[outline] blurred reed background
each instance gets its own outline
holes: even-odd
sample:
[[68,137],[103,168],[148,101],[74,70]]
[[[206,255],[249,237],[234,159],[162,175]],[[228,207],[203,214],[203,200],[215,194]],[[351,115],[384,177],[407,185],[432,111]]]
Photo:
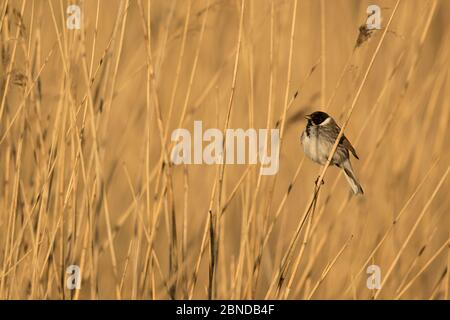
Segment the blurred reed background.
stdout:
[[[0,298],[5,299],[263,299],[448,299],[450,257],[449,104],[450,0],[361,1],[355,0],[219,0],[41,1],[1,0],[0,5],[1,50],[0,95]],[[168,160],[172,146],[171,131],[180,127],[192,130],[194,120],[201,120],[205,128],[281,128],[280,170],[276,176],[259,176],[259,165],[172,165]],[[305,124],[302,116],[315,110],[328,111],[341,125],[349,119],[345,132],[361,158],[352,162],[366,195],[350,197],[348,184],[335,167],[328,169],[315,206],[307,211],[321,167],[304,158],[299,139]],[[372,3],[381,7],[382,28],[356,40]],[[66,26],[68,4],[78,4],[81,9],[81,30],[69,30]],[[66,288],[68,266],[80,265],[82,278],[80,291]],[[371,290],[366,287],[368,265],[380,266],[382,290]]]

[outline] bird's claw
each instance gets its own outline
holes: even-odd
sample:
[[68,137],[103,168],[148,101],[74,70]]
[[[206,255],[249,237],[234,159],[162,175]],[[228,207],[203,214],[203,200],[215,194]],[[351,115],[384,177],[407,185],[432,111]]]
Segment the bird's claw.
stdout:
[[[320,176],[318,176],[315,181],[315,184],[317,187],[318,183]],[[325,183],[323,179],[322,178],[321,184],[323,185]]]

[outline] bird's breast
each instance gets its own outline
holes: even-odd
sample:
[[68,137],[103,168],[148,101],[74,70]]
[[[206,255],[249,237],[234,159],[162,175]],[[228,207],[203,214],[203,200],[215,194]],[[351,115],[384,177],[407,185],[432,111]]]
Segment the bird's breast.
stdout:
[[303,133],[301,137],[301,142],[303,146],[304,152],[307,157],[313,161],[317,163],[322,164],[326,163],[327,158],[328,154],[328,145],[323,139],[319,139],[318,129],[313,127],[307,127]]

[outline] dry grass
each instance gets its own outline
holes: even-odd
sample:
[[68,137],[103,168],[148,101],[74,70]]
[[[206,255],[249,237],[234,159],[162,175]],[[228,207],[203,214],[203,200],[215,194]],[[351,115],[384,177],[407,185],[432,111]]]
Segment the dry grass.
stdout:
[[[296,0],[78,1],[82,9],[82,30],[76,31],[65,28],[67,1],[0,1],[0,50],[0,299],[180,299],[184,298],[257,299],[450,299],[450,198],[449,100],[450,2],[443,0],[380,0],[384,29],[368,33],[359,27],[365,23],[368,1],[350,0],[330,1]],[[203,128],[279,128],[281,139],[280,170],[276,176],[260,176],[259,165],[171,165],[171,132],[178,127],[192,129],[194,120],[203,120]],[[319,108],[334,115],[357,150],[361,160],[352,162],[365,191],[364,197],[349,197],[349,186],[334,167],[321,168],[304,157],[298,138],[305,124],[301,116]],[[66,267],[79,264],[82,274],[81,290],[66,289]],[[368,290],[366,268],[373,263],[381,267],[382,289]]]

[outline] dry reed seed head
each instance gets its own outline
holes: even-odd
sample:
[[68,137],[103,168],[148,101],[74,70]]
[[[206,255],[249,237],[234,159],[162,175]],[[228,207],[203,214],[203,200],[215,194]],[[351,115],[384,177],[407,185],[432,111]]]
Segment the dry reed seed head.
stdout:
[[369,29],[366,24],[364,24],[359,27],[359,32],[355,47],[356,48],[360,47],[364,42],[368,41],[374,31],[374,29]]
[[27,77],[24,73],[24,72],[18,69],[13,69],[11,72],[11,80],[13,84],[21,87],[25,87],[27,83],[28,78]]
[[[5,67],[9,64],[10,60],[10,53],[8,48],[6,44],[3,44],[1,48],[1,58],[3,66]],[[6,68],[3,69],[6,70]]]

